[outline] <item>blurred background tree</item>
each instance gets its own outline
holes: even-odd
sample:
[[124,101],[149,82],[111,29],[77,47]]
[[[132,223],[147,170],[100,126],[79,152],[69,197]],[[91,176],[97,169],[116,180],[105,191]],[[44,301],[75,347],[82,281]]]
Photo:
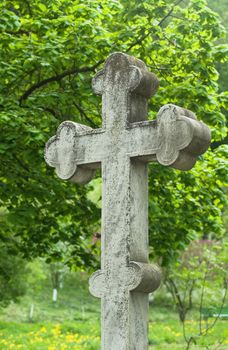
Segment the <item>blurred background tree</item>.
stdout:
[[[219,1],[208,0],[208,4],[211,9],[217,13],[218,13],[224,26],[227,32],[228,28],[228,10],[227,1],[225,0],[217,0]],[[225,62],[217,62],[216,67],[219,73],[219,87],[221,91],[227,91],[228,79],[228,63],[227,61]],[[225,37],[218,40],[223,44],[227,44],[227,37]]]
[[26,267],[26,262],[21,256],[12,254],[11,247],[1,241],[0,246],[1,255],[0,253],[0,307],[6,307],[12,301],[16,302],[24,295],[26,291],[28,270]]

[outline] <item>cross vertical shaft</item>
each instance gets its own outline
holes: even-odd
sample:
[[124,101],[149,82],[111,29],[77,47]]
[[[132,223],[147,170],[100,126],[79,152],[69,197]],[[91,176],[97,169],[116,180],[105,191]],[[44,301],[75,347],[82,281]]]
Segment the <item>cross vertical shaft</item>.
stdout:
[[120,349],[125,350],[141,349],[143,350],[147,348],[147,319],[146,317],[148,309],[148,294],[137,292],[130,292],[127,285],[132,283],[128,269],[131,260],[143,263],[148,263],[148,254],[147,205],[148,201],[147,196],[147,164],[137,161],[132,162],[130,158],[122,154],[115,154],[107,161],[103,162],[102,169],[103,186],[102,201],[103,205],[102,218],[102,270],[106,272],[106,280],[108,293],[102,299],[102,349],[105,350],[109,349],[114,350]]
[[[131,239],[130,252],[130,260],[148,264],[148,170],[147,172],[148,165],[139,161],[135,161],[131,160],[130,183],[130,211],[131,215],[130,226]],[[130,317],[129,325],[130,329],[129,336],[129,349],[147,349],[148,343],[148,320],[149,298],[149,293],[130,291],[129,308],[129,319]]]

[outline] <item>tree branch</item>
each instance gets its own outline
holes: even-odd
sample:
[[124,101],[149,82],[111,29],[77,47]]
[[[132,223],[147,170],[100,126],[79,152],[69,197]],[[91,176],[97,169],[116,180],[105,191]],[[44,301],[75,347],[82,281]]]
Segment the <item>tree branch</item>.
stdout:
[[[162,27],[163,22],[169,17],[171,16],[172,12],[173,12],[175,7],[179,5],[180,3],[184,1],[185,0],[178,0],[173,6],[167,14],[162,18],[158,24],[158,26]],[[137,45],[142,43],[151,33],[151,31],[150,31],[146,34],[145,34],[140,38],[135,41],[135,42],[130,45],[126,52],[128,52],[134,47]]]
[[225,290],[221,303],[218,314],[215,318],[213,322],[206,328],[204,335],[208,333],[208,331],[214,327],[217,322],[219,318],[223,308],[225,304],[228,288],[228,282],[226,278],[224,278],[224,282]]
[[97,124],[93,122],[93,120],[89,118],[85,112],[79,105],[74,102],[73,105],[74,103],[74,105],[81,115],[83,117],[93,126],[97,128],[98,126]]
[[[26,172],[30,173],[30,170],[28,166],[15,155],[14,154],[14,158],[19,164]],[[28,179],[27,175],[26,178],[27,179]]]
[[168,289],[172,295],[176,304],[177,308],[178,308],[179,316],[182,322],[182,320],[183,310],[185,309],[184,305],[177,287],[173,279],[172,278],[168,278],[166,282]]
[[185,18],[183,17],[181,17],[176,15],[170,14],[171,17],[176,18],[180,20],[183,20],[184,22]]
[[7,34],[14,35],[22,35],[24,34],[28,36],[31,35],[32,32],[30,31],[28,31],[21,29],[18,30],[14,32],[12,31],[3,31]]
[[58,120],[62,118],[59,117],[59,113],[52,108],[48,107],[41,107],[43,110],[53,115],[54,118]]
[[23,101],[24,101],[36,90],[52,82],[59,81],[67,76],[80,73],[91,72],[95,70],[100,64],[104,62],[104,60],[100,60],[99,62],[94,65],[90,67],[74,68],[69,69],[64,71],[60,74],[56,75],[40,81],[40,82],[34,84],[21,95],[19,99],[19,105],[22,106]]
[[200,333],[198,334],[202,335],[202,310],[204,298],[204,294],[205,288],[206,279],[208,271],[208,263],[207,265],[207,270],[205,271],[202,285],[202,290],[200,300],[200,307],[199,309],[200,315],[199,325]]
[[164,71],[161,70],[160,67],[157,66],[156,63],[152,58],[151,56],[151,59],[153,63],[156,68],[154,69],[158,70],[161,75],[168,84],[170,83],[166,76],[165,77]]
[[163,22],[170,16],[171,16],[172,12],[173,12],[175,7],[179,5],[180,3],[184,1],[185,0],[178,0],[173,6],[164,18],[160,21],[158,25],[161,26],[162,26]]

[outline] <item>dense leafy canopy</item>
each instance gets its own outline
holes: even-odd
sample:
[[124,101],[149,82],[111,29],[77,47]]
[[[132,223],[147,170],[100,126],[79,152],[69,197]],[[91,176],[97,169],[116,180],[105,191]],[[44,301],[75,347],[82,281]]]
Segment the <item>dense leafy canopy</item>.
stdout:
[[[86,196],[92,185],[82,187],[60,181],[46,165],[43,158],[44,144],[55,132],[60,122],[67,119],[97,127],[101,125],[101,100],[91,92],[91,78],[102,65],[108,54],[117,51],[127,52],[143,60],[160,79],[160,89],[151,102],[149,117],[154,118],[161,105],[170,102],[190,109],[212,129],[213,143],[220,142],[225,136],[226,129],[224,112],[227,101],[227,92],[219,92],[218,75],[214,65],[225,61],[227,47],[217,41],[225,33],[217,15],[208,8],[205,0],[181,0],[177,1],[163,0],[152,1],[124,0],[44,0],[2,0],[0,4],[0,48],[1,52],[0,69],[0,124],[1,134],[0,151],[1,163],[0,174],[1,238],[15,236],[15,246],[27,256],[45,255],[58,260],[64,254],[70,264],[93,264],[95,249],[91,236],[99,228],[100,208]],[[225,158],[226,146],[222,145],[207,152],[192,171],[183,173],[156,165],[151,165],[149,214],[150,224],[151,256],[161,258],[165,265],[197,235],[221,235],[223,231],[221,216],[225,200],[223,188],[226,175]]]

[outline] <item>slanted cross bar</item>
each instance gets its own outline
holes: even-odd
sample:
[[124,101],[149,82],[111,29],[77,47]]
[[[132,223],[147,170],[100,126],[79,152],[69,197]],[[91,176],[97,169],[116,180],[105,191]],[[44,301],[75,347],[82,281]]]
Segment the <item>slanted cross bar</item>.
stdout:
[[47,142],[45,156],[47,163],[56,168],[57,175],[62,179],[74,181],[82,184],[91,180],[96,169],[102,167],[102,206],[101,269],[93,274],[90,279],[90,290],[93,295],[102,299],[102,350],[144,350],[148,348],[148,339],[147,334],[148,294],[158,288],[161,278],[161,274],[158,266],[148,264],[148,193],[147,164],[151,161],[157,161],[166,166],[171,166],[181,170],[187,170],[192,168],[198,155],[206,151],[210,142],[210,132],[206,125],[196,120],[194,113],[183,108],[172,105],[167,105],[161,108],[155,121],[147,121],[147,108],[148,100],[156,91],[158,87],[158,80],[155,75],[149,72],[142,61],[121,53],[114,53],[107,59],[104,69],[97,73],[93,80],[93,88],[96,93],[102,95],[102,108],[103,124],[101,129],[95,129],[73,122],[63,122],[58,129],[57,134]]

